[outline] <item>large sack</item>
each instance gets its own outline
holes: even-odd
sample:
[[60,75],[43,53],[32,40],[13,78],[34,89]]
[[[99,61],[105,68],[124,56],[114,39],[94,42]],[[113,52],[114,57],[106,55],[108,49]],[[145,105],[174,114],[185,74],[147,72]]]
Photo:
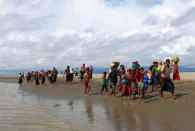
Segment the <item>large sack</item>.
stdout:
[[111,62],[110,67],[111,67],[115,66],[115,62]]
[[174,56],[171,61],[174,62],[179,62],[180,61],[179,57],[175,56]]
[[160,74],[161,74],[161,72],[162,66],[158,66],[156,70],[157,73]]

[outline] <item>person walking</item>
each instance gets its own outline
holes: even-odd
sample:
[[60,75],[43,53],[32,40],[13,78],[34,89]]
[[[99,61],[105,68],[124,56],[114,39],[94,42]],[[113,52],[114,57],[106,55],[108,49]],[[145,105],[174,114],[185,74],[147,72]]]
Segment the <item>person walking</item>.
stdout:
[[165,63],[165,64],[162,65],[161,74],[161,86],[160,84],[161,88],[160,92],[161,94],[161,100],[165,99],[164,98],[163,93],[163,91],[167,91],[171,92],[172,99],[176,99],[175,95],[174,94],[174,85],[170,77],[171,72],[170,59],[167,59]]

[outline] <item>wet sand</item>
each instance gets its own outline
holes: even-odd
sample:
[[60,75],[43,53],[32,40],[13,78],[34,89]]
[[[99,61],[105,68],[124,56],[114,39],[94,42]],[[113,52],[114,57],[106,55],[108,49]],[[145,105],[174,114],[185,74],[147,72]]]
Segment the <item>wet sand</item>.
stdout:
[[55,130],[59,131],[64,130],[107,130],[105,131],[122,130],[126,131],[133,130],[194,130],[195,110],[195,80],[187,78],[189,74],[181,74],[182,77],[188,79],[182,79],[181,87],[176,82],[175,93],[178,98],[176,100],[172,100],[169,93],[165,93],[165,100],[161,102],[160,96],[158,91],[151,93],[150,88],[146,95],[145,104],[139,104],[135,99],[130,103],[126,97],[121,101],[119,98],[120,94],[117,90],[117,94],[116,98],[99,94],[100,86],[100,79],[97,79],[98,75],[92,80],[92,89],[89,97],[84,96],[83,88],[79,80],[77,79],[72,83],[68,85],[65,84],[65,79],[59,76],[57,84],[51,84],[47,83],[42,86],[36,87],[32,84],[26,84],[25,81],[21,88],[16,84],[12,84],[18,81],[15,76],[1,76],[0,81],[5,83],[0,83],[0,130],[51,130],[51,131]]

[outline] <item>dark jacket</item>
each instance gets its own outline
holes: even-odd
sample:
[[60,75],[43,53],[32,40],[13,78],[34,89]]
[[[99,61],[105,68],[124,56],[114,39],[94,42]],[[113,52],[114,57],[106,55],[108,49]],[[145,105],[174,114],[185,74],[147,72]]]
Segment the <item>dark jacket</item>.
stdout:
[[116,71],[112,71],[114,72],[110,72],[108,78],[108,80],[112,83],[117,83],[118,81],[118,77],[116,76],[118,76]]

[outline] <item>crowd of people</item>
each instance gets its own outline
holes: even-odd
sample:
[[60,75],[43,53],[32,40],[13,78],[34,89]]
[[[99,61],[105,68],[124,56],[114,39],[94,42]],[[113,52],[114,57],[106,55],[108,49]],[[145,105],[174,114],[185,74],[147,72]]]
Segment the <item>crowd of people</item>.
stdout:
[[[35,71],[27,72],[27,74],[26,75],[23,73],[19,73],[18,85],[19,84],[21,86],[23,82],[24,77],[26,76],[27,84],[28,83],[34,83],[35,85],[36,86],[45,84],[45,83],[47,79],[50,84],[55,84],[55,83],[57,80],[58,72],[56,68],[54,66],[53,70],[49,70],[45,71],[42,69],[39,71]],[[78,69],[79,68],[70,68],[70,66],[67,66],[63,73],[63,78],[66,77],[66,84],[71,83],[73,81],[74,77],[78,77],[79,74]],[[81,81],[83,81],[85,72],[86,71],[85,64],[83,64],[80,70],[80,77]],[[86,68],[90,70],[91,78],[92,78],[93,69],[92,65]]]
[[[43,69],[39,71],[35,71],[27,72],[26,77],[27,83],[35,83],[35,86],[37,86],[41,84],[41,85],[45,84],[46,79],[47,79],[49,83],[53,83],[53,84],[57,81],[57,77],[58,73],[57,69],[54,66],[53,70],[44,71]],[[19,75],[19,79],[18,82],[21,87],[21,85],[25,76],[24,73],[20,73]]]
[[[149,87],[151,86],[153,92],[156,88],[156,90],[160,89],[161,99],[164,99],[163,94],[164,91],[169,91],[173,99],[175,99],[174,90],[174,81],[180,79],[178,68],[178,61],[174,62],[174,64],[171,64],[171,60],[167,59],[164,63],[160,61],[153,61],[152,65],[147,69],[141,67],[138,61],[132,62],[132,67],[126,69],[124,65],[119,62],[111,62],[110,67],[109,73],[103,71],[101,79],[101,88],[100,92],[101,94],[105,91],[106,95],[115,96],[117,88],[120,92],[120,97],[122,101],[123,96],[129,97],[130,101],[132,100],[132,94],[134,100],[139,94],[138,101],[144,104],[144,97],[147,92]],[[48,70],[46,73],[43,69],[38,72],[27,72],[26,77],[27,83],[32,83],[34,82],[36,86],[41,85],[39,84],[44,84],[46,79],[47,79],[49,83],[56,83],[57,79],[58,72],[56,68],[53,68],[53,70]],[[80,69],[80,80],[84,87],[84,96],[88,96],[91,88],[91,84],[90,80],[92,79],[93,69],[92,65],[85,67],[85,64],[83,64]],[[73,82],[74,78],[79,76],[79,72],[78,68],[71,68],[68,65],[63,74],[63,78],[66,77],[66,84]],[[20,73],[18,82],[21,86],[22,81],[23,83],[24,74]],[[173,75],[173,81],[170,75],[172,71],[171,66],[175,67],[174,68]],[[109,95],[108,91],[109,88],[111,90]]]
[[[115,96],[116,89],[118,84],[118,88],[121,93],[120,96],[122,101],[123,96],[129,96],[129,99],[132,100],[131,96],[133,93],[133,99],[136,99],[136,96],[139,95],[139,97],[138,101],[142,103],[144,103],[144,97],[147,92],[148,89],[151,85],[152,91],[153,93],[154,89],[158,89],[157,90],[160,88],[161,99],[164,99],[163,94],[164,91],[168,91],[170,92],[173,99],[175,99],[176,98],[174,94],[174,83],[172,82],[178,80],[180,81],[180,78],[178,68],[178,62],[174,62],[172,65],[170,59],[167,59],[164,63],[155,61],[153,61],[153,64],[148,68],[149,72],[142,67],[141,68],[140,64],[136,61],[132,63],[132,67],[130,68],[125,69],[125,66],[119,63],[120,62],[115,62],[111,63],[111,67],[108,75],[107,77],[107,72],[103,72],[102,77],[102,83],[101,94],[104,90],[106,91],[106,95],[108,95],[108,86],[111,90],[111,95]],[[174,66],[173,78],[173,81],[172,81],[171,76],[170,77],[172,71],[171,66]],[[120,68],[118,70],[118,68],[120,64]]]

